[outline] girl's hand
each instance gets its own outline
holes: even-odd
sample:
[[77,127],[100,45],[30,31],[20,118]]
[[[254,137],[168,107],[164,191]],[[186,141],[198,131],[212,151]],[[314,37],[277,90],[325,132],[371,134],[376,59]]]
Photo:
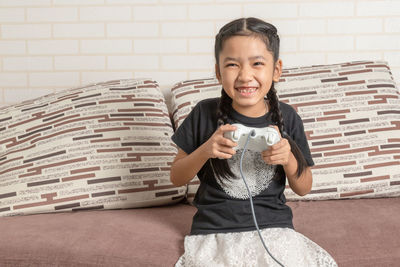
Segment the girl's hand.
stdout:
[[204,150],[208,154],[208,158],[213,158],[228,159],[232,157],[237,152],[232,148],[238,144],[223,136],[225,132],[233,131],[236,130],[236,127],[229,124],[225,124],[218,128],[214,133],[202,146],[204,146]]
[[[280,138],[281,138],[279,142],[270,147],[269,149],[262,152],[262,157],[264,161],[268,164],[275,165],[280,165],[284,166],[288,164],[291,152],[291,147],[288,140],[287,139],[280,136]],[[279,135],[280,135],[279,130],[277,126],[273,127],[278,131]]]

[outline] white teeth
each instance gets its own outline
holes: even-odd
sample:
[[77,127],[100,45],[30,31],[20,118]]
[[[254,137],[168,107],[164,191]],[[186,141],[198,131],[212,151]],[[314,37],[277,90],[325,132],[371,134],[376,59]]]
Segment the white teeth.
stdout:
[[246,89],[237,89],[242,93],[252,93],[256,91],[256,88],[250,88]]

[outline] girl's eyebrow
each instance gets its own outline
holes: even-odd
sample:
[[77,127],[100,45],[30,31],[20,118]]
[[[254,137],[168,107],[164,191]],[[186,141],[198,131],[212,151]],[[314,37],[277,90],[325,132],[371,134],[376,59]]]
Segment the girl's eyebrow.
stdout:
[[[260,59],[265,61],[266,60],[265,57],[264,57],[260,55],[258,56],[253,56],[248,59],[251,60],[256,60]],[[237,58],[230,57],[226,57],[223,62],[232,61],[239,61],[239,59]]]
[[255,56],[248,58],[251,60],[261,59],[262,60],[266,60],[265,57],[264,57],[260,55],[261,56]]
[[238,59],[231,57],[226,57],[223,62],[232,61],[240,61]]

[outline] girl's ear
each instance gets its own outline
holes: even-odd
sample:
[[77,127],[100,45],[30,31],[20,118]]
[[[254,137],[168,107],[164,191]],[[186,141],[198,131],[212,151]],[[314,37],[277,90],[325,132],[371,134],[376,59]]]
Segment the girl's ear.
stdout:
[[278,59],[275,64],[274,68],[273,79],[274,82],[278,82],[282,73],[282,60],[280,59]]
[[216,77],[221,84],[221,76],[219,68],[219,65],[217,64],[215,64],[215,69]]

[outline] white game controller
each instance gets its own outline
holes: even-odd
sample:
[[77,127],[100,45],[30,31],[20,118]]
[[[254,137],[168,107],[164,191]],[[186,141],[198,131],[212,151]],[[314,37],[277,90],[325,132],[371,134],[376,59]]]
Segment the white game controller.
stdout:
[[246,143],[248,137],[250,134],[250,139],[247,145],[246,149],[257,152],[261,152],[267,150],[271,146],[275,144],[280,141],[280,137],[278,133],[275,128],[270,127],[258,128],[247,127],[241,124],[231,124],[236,127],[236,131],[224,132],[224,137],[229,139],[237,143],[238,145],[232,149],[236,150],[243,149]]

